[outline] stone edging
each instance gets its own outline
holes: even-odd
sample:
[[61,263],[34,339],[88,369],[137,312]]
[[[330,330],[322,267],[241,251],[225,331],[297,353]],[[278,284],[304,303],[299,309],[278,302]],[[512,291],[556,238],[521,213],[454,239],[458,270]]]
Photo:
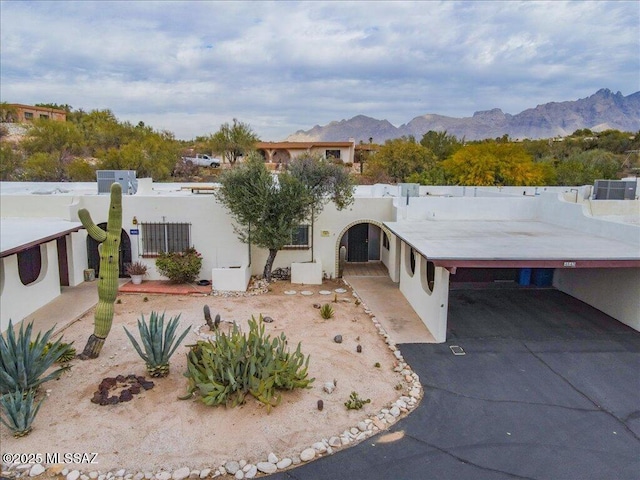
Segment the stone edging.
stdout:
[[423,390],[418,376],[405,361],[400,351],[371,311],[363,302],[351,286],[343,278],[342,282],[352,290],[352,294],[359,302],[394,355],[397,361],[394,371],[403,375],[405,381],[410,387],[409,394],[400,396],[397,400],[376,414],[371,414],[352,427],[328,439],[322,439],[301,450],[299,454],[292,457],[279,458],[275,453],[269,453],[267,459],[253,463],[244,460],[230,460],[217,467],[193,470],[188,467],[179,468],[172,472],[164,470],[156,472],[131,472],[124,469],[114,470],[104,473],[96,470],[87,472],[69,468],[64,465],[24,464],[19,463],[10,465],[2,461],[2,476],[9,478],[36,477],[44,474],[67,480],[176,480],[233,477],[240,480],[253,478],[260,474],[270,474],[290,468],[323,456],[330,455],[344,447],[356,444],[386,429],[414,409],[422,398]]

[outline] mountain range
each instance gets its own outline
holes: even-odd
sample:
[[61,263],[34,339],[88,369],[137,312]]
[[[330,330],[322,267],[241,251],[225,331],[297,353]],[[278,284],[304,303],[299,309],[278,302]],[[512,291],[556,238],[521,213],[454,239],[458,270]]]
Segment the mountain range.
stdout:
[[396,127],[386,120],[380,120],[362,115],[356,116],[348,120],[334,121],[324,126],[317,125],[306,131],[300,130],[287,137],[287,141],[345,141],[353,137],[357,143],[361,142],[368,143],[371,137],[375,143],[383,143],[387,140],[404,136],[414,136],[418,140],[428,131],[445,131],[460,139],[475,140],[501,137],[506,134],[513,139],[532,139],[562,137],[572,134],[575,130],[587,128],[593,131],[601,131],[609,129],[636,132],[640,130],[640,91],[627,96],[602,88],[591,96],[573,101],[551,102],[528,109],[514,115],[506,114],[499,108],[475,112],[472,117],[457,118],[434,114],[427,114],[416,117],[406,124]]

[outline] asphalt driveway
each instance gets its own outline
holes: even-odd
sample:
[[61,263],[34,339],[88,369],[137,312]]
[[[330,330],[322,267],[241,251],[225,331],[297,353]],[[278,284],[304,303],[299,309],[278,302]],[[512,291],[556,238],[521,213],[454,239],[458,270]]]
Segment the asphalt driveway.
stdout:
[[[491,479],[616,480],[640,478],[640,334],[592,308],[554,289],[522,290],[451,290],[449,306],[449,341],[445,344],[402,344],[400,348],[406,360],[420,376],[426,394],[419,407],[387,432],[375,436],[356,446],[289,471],[268,477],[274,479],[443,479]],[[466,355],[454,356],[450,349],[451,345],[461,345]]]

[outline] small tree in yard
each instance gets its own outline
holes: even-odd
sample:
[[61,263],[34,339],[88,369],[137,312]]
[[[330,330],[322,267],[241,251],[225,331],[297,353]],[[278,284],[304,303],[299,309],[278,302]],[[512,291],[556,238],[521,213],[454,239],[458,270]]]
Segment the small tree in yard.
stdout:
[[268,172],[262,158],[257,154],[250,154],[245,163],[223,173],[220,179],[221,187],[218,191],[216,197],[230,212],[236,223],[234,227],[240,240],[245,243],[251,243],[270,251],[263,272],[265,279],[270,282],[272,266],[278,251],[291,242],[291,231],[309,216],[311,203],[307,190],[302,182],[285,171],[277,177]]

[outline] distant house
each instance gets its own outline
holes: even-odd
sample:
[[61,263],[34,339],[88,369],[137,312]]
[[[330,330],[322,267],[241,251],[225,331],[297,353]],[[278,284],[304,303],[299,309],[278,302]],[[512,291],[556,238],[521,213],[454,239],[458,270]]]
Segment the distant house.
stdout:
[[34,106],[19,104],[7,104],[5,108],[13,110],[15,113],[12,117],[13,123],[26,123],[38,119],[48,119],[65,122],[66,120],[67,111],[63,110],[46,107]]
[[355,157],[355,141],[352,139],[346,142],[257,142],[256,149],[264,156],[266,163],[277,164],[286,164],[291,160],[305,153],[319,154],[325,158],[332,158],[346,163],[353,164]]

